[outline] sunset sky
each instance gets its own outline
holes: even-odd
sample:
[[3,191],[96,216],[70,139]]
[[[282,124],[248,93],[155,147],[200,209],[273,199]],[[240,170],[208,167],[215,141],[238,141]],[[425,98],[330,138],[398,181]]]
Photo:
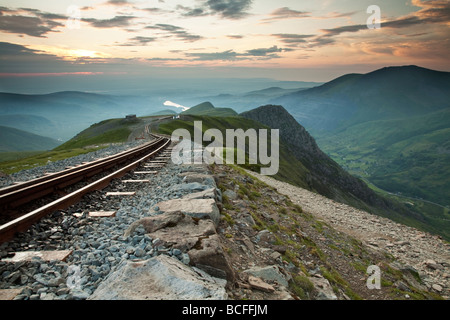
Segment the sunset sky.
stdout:
[[[272,78],[277,80],[328,81],[346,73],[372,71],[380,67],[396,65],[416,65],[442,71],[450,71],[450,1],[432,0],[230,0],[106,0],[95,1],[74,0],[0,0],[0,92],[4,83],[12,78],[86,77],[97,75],[108,75],[224,78],[229,77],[247,78],[252,77]],[[373,4],[381,9],[381,29],[369,29],[366,22],[372,14],[366,11]]]

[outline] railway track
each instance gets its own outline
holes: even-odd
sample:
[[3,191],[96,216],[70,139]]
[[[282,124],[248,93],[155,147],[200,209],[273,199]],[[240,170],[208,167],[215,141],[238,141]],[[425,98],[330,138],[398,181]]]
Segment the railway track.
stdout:
[[[19,232],[25,231],[43,217],[57,210],[62,210],[80,201],[83,196],[93,191],[105,188],[114,179],[120,178],[129,172],[141,166],[147,161],[157,157],[171,144],[170,137],[151,134],[155,139],[150,142],[112,156],[54,173],[35,179],[0,189],[0,216],[6,223],[0,225],[0,243],[10,240]],[[55,200],[29,212],[14,218],[8,217],[8,212],[14,211],[39,199],[60,192],[66,188],[84,181],[83,186]],[[99,174],[103,174],[101,178],[96,178]],[[94,182],[84,182],[92,179]]]

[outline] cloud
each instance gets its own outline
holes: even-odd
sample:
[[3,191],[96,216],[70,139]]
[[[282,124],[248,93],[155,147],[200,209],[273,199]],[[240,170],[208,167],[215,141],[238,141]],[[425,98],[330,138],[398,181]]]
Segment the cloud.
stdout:
[[6,42],[0,42],[0,69],[5,73],[19,73],[24,72],[28,73],[43,72],[57,72],[62,71],[57,69],[67,64],[67,62],[63,61],[54,55],[45,53],[44,52],[28,48],[22,45]]
[[205,0],[199,7],[191,8],[179,5],[175,8],[184,12],[181,16],[190,17],[199,17],[209,15],[218,15],[225,19],[241,19],[249,15],[248,11],[251,7],[252,3],[252,0]]
[[209,13],[206,12],[206,9],[200,8],[191,8],[180,5],[179,5],[175,8],[178,10],[180,10],[185,12],[181,15],[187,17],[196,17],[205,16],[209,14]]
[[291,47],[295,47],[299,45],[297,44],[302,44],[307,43],[307,39],[308,39],[315,36],[314,35],[294,34],[272,34],[272,36],[279,38],[282,42]]
[[194,61],[218,61],[216,60],[225,61],[230,61],[243,60],[243,58],[239,58],[237,53],[235,51],[231,50],[226,50],[228,51],[209,53],[186,53],[185,55],[188,57],[192,57]]
[[263,48],[248,50],[246,53],[247,56],[260,57],[266,56],[270,56],[271,58],[278,57],[280,57],[274,53],[279,53],[283,52],[292,51],[291,49],[281,48],[276,47],[278,46],[274,46],[270,48]]
[[12,9],[5,7],[0,7],[0,30],[8,33],[12,33],[26,35],[34,37],[43,37],[50,32],[60,32],[55,29],[66,25],[57,20],[66,20],[67,16],[45,12],[35,9],[24,8],[16,9]]
[[311,17],[311,12],[293,10],[288,7],[285,7],[277,9],[270,13],[270,18],[263,19],[263,21],[275,21],[289,19],[297,19],[302,18]]
[[44,35],[50,32],[57,32],[53,28],[57,26],[62,26],[62,24],[51,22],[51,23],[43,21],[43,20],[37,17],[18,16],[14,15],[15,16],[0,16],[0,30],[9,33],[23,34],[35,37],[44,37]]
[[154,58],[149,58],[145,60],[150,61],[160,61],[164,62],[175,61],[184,61],[184,59],[178,58],[162,58],[156,57]]
[[171,101],[165,101],[164,104],[164,106],[170,106],[178,108],[182,109],[181,110],[181,111],[185,111],[191,109],[188,107],[186,107],[182,105],[175,103]]
[[235,52],[234,50],[228,50],[221,52],[203,53],[185,53],[185,56],[193,58],[194,61],[228,61],[251,60],[265,60],[277,58],[282,58],[277,53],[292,51],[291,49],[281,48],[276,47],[278,46],[273,46],[269,48],[260,48],[248,50],[246,52],[242,53]]
[[121,27],[125,27],[129,26],[131,21],[137,17],[131,16],[115,16],[114,18],[108,19],[83,18],[82,21],[87,22],[92,26],[96,28],[110,28]]
[[[450,2],[446,1],[434,0],[428,1],[412,0],[413,4],[419,7],[422,7],[422,9],[411,14],[391,20],[382,22],[381,27],[382,30],[388,29],[404,29],[417,30],[419,27],[423,34],[425,30],[430,30],[435,26],[439,26],[443,24],[447,25],[450,20]],[[311,37],[307,42],[307,47],[312,48],[336,43],[335,37],[348,33],[357,33],[361,31],[369,30],[366,24],[357,24],[353,25],[343,26],[327,29],[321,29],[322,35],[318,35],[315,37]],[[280,37],[285,44],[291,40],[287,37]],[[298,43],[303,42],[299,36]],[[291,42],[295,43],[295,38],[293,38]],[[415,29],[411,29],[414,27],[418,27]],[[408,37],[408,35],[404,35],[404,37]]]
[[48,77],[69,76],[82,76],[97,75],[101,75],[105,73],[103,72],[62,72],[46,73],[40,72],[42,73],[0,73],[0,77]]
[[27,56],[36,54],[39,51],[31,49],[30,49],[24,46],[16,44],[5,42],[0,42],[0,56],[4,57],[9,56]]
[[244,17],[249,14],[245,10],[249,9],[252,3],[252,0],[207,0],[206,4],[212,12],[219,14],[224,18],[235,19],[239,19]]
[[129,5],[131,5],[131,3],[130,3],[126,0],[108,0],[106,4],[118,6]]
[[146,29],[150,29],[163,31],[168,37],[170,37],[182,40],[188,42],[193,42],[198,41],[203,39],[203,37],[198,35],[192,34],[188,32],[183,28],[178,26],[167,24],[158,24],[151,26],[147,26]]
[[232,39],[242,39],[245,37],[242,35],[227,35],[227,38]]
[[124,44],[120,44],[119,46],[145,46],[152,42],[156,41],[158,39],[154,37],[152,37],[137,36],[128,40],[130,41]]

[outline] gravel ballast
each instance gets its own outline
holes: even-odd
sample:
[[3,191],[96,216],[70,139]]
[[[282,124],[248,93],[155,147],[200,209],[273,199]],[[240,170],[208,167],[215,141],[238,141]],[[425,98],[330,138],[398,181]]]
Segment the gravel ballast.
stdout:
[[[145,260],[163,254],[175,257],[185,264],[189,264],[189,256],[179,250],[166,248],[161,240],[150,238],[142,228],[138,228],[128,237],[123,236],[125,232],[134,221],[160,213],[156,204],[163,201],[180,198],[187,194],[198,191],[199,184],[183,183],[181,172],[198,171],[198,167],[184,166],[175,166],[169,161],[164,168],[159,169],[159,173],[146,176],[128,174],[121,179],[115,179],[106,189],[88,194],[77,204],[65,210],[55,212],[30,228],[27,232],[21,233],[12,241],[0,245],[0,259],[7,259],[13,252],[30,251],[73,250],[65,261],[44,261],[39,258],[34,258],[29,262],[11,263],[0,260],[0,289],[21,288],[21,293],[14,299],[21,300],[55,300],[87,299],[116,266],[125,260]],[[89,211],[116,211],[115,217],[103,218],[89,216]],[[108,191],[132,191],[137,193],[133,196],[121,197],[116,196],[106,197]],[[82,159],[72,159],[60,165],[64,167],[88,160],[83,156]],[[151,182],[131,183],[122,182],[131,179],[149,179]],[[89,159],[106,156],[108,151],[100,154],[88,155]],[[16,176],[24,175],[31,176],[31,173],[20,173]]]

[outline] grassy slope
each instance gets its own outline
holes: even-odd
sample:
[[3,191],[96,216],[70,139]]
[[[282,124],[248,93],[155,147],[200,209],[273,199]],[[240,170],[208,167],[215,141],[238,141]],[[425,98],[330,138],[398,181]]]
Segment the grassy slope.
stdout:
[[336,161],[352,173],[365,178],[382,188],[391,192],[400,192],[412,197],[421,198],[444,205],[450,205],[448,194],[450,187],[450,129],[448,125],[450,121],[450,110],[443,110],[425,116],[394,120],[374,121],[350,127],[338,133],[332,137],[318,139],[319,146]]
[[107,143],[114,143],[125,142],[132,131],[130,127],[140,122],[140,120],[128,121],[124,119],[112,119],[110,120],[106,120],[93,125],[80,133],[72,139],[55,149],[56,151],[80,148]]
[[[241,128],[245,131],[252,128],[255,129],[269,129],[269,128],[257,122],[240,117],[225,117],[191,116],[187,117],[183,120],[169,121],[164,123],[159,126],[159,133],[171,135],[175,129],[186,129],[191,133],[191,137],[193,137],[193,121],[202,121],[203,126],[202,128],[203,132],[212,128],[219,129],[222,133],[225,139],[225,129]],[[308,171],[301,162],[300,162],[291,155],[285,145],[281,142],[280,149],[280,167],[276,178],[286,182],[289,182],[301,187],[308,188],[306,181],[306,175]],[[255,166],[247,165],[248,168],[254,169],[259,166]],[[205,142],[206,146],[211,142]],[[246,149],[248,150],[248,145]]]
[[[331,137],[318,139],[319,146],[349,172],[363,178],[369,186],[381,194],[404,204],[410,209],[421,215],[427,231],[433,232],[437,231],[448,239],[450,238],[450,222],[449,209],[450,201],[448,194],[450,187],[450,132],[448,125],[450,121],[450,110],[442,110],[428,115],[406,119],[374,121],[350,127]],[[410,225],[418,226],[413,220]]]
[[31,168],[45,165],[48,161],[52,162],[65,159],[79,155],[95,151],[103,147],[98,147],[96,148],[77,148],[73,149],[56,151],[38,152],[37,154],[31,155],[26,156],[17,160],[10,161],[0,162],[0,171],[4,173],[9,174],[17,172],[22,170],[31,169]]
[[200,116],[221,117],[230,117],[237,116],[237,112],[230,108],[216,108],[209,102],[204,102],[185,111],[180,114],[185,115],[196,115]]
[[126,121],[123,119],[112,119],[103,121],[94,125],[78,134],[77,136],[51,151],[36,154],[32,154],[26,157],[22,158],[20,154],[13,154],[9,156],[16,156],[16,160],[0,162],[0,171],[9,174],[34,167],[45,165],[49,161],[56,161],[91,152],[105,147],[106,144],[115,143],[126,142],[132,130],[131,127],[140,123],[140,120],[132,121]]

